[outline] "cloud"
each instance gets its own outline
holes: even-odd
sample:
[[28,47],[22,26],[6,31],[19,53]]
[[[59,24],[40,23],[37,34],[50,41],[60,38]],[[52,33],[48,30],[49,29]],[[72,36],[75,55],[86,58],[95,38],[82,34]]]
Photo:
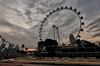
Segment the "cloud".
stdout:
[[[85,27],[83,27],[89,31],[87,32],[95,32],[93,33],[95,34],[90,36],[96,37],[100,34],[98,34],[99,30],[99,25],[100,17],[99,19],[100,7],[100,1],[98,0],[80,0],[13,0],[0,0],[0,30],[0,34],[4,36],[10,42],[17,43],[21,45],[23,43],[29,47],[32,48],[33,45],[35,49],[36,45],[37,47],[37,43],[39,40],[38,34],[39,28],[38,30],[39,26],[43,20],[46,16],[50,12],[54,9],[58,8],[62,6],[66,6],[76,8],[81,12],[84,17],[84,21],[86,21],[85,23]],[[55,14],[48,18],[48,22],[53,23],[48,25],[48,23],[47,22],[47,26],[43,26],[47,29],[42,31],[47,32],[52,27],[49,27],[53,25],[52,24],[54,24],[58,26],[58,25],[61,26],[62,30],[68,32],[76,33],[78,31],[79,23],[75,23],[78,22],[79,20],[78,21],[77,16],[75,16],[71,13],[69,12],[64,12],[58,13],[59,12],[55,13]],[[70,16],[68,17],[65,16],[69,14],[70,13]],[[71,28],[68,30],[66,30],[66,28]],[[68,19],[65,19],[66,18]],[[74,21],[75,19],[75,22]]]
[[28,10],[24,13],[27,15],[31,15],[32,14],[30,10]]
[[95,33],[91,36],[94,37],[92,38],[100,36],[100,32],[99,34],[100,30],[99,27],[100,29],[100,18],[96,19],[85,27],[90,28],[86,31],[90,32],[94,32]]
[[[14,5],[14,2],[11,0],[9,2],[8,0],[6,4],[5,1],[0,1],[0,3],[2,3],[0,7],[1,10],[0,11],[1,14],[0,19],[0,29],[1,27],[0,34],[4,37],[6,37],[6,40],[12,43],[16,43],[14,44],[18,43],[20,45],[23,43],[27,45],[27,46],[31,48],[33,47],[28,45],[28,44],[32,45],[33,42],[34,46],[36,46],[37,41],[38,43],[37,38],[38,40],[37,34],[37,30],[36,32],[37,28],[36,29],[35,31],[30,31],[29,29],[34,26],[35,26],[35,21],[33,25],[31,24],[33,23],[29,24],[31,23],[27,24],[27,23],[29,20],[28,21],[29,18],[25,16],[31,16],[31,11],[27,9],[26,10],[22,8],[26,8],[24,6],[25,4],[21,1],[18,2],[18,1],[15,3],[19,3]],[[22,7],[21,5],[18,9],[18,7],[21,2]],[[35,41],[36,42],[33,41],[34,39]]]
[[26,10],[25,14],[28,18],[28,19],[30,22],[29,23],[33,22],[32,21],[31,14],[33,13],[29,10]]
[[99,8],[100,4],[99,5],[100,1],[98,0],[88,0],[90,1],[84,0],[85,1],[81,0],[78,0],[77,4],[77,8],[79,8],[82,13],[85,13],[85,17],[86,15],[85,19],[88,20],[92,19],[98,16],[100,11],[100,6]]
[[66,19],[64,23],[57,27],[64,27],[69,25],[74,23],[73,22],[76,20],[76,16],[73,16],[73,17]]
[[99,26],[100,18],[99,18],[97,19],[96,19],[92,22],[86,26],[87,28],[96,24],[98,24]]
[[92,31],[97,32],[98,31],[100,26],[99,27],[100,18],[99,18],[97,19],[96,19],[85,27],[90,29],[86,30],[88,31]]
[[35,6],[35,4],[38,4],[36,3],[40,1],[38,0],[30,0],[28,1],[27,2],[27,6],[30,8],[34,8]]
[[94,30],[97,31],[95,32],[100,31],[99,27],[98,29]]
[[92,36],[93,38],[96,37],[100,37],[100,33],[98,33]]

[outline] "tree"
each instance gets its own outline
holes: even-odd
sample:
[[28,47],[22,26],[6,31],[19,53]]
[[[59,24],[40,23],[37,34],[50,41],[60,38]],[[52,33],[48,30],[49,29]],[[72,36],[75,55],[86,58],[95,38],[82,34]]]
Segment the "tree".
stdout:
[[25,46],[23,43],[21,47],[24,48]]
[[25,49],[26,50],[28,50],[27,46]]

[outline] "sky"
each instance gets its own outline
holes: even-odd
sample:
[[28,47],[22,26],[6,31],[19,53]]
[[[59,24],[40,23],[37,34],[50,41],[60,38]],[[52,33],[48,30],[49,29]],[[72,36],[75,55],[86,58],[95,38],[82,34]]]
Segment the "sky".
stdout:
[[[15,44],[15,45],[18,44],[21,46],[23,44],[25,44],[26,47],[31,48],[36,48],[39,40],[38,34],[39,36],[39,30],[41,23],[46,16],[50,12],[54,9],[59,8],[62,6],[65,7],[65,6],[72,7],[77,9],[77,11],[80,11],[82,16],[85,18],[82,21],[86,24],[82,27],[84,30],[85,31],[80,33],[82,41],[83,40],[87,40],[93,42],[100,41],[100,22],[100,0],[0,0],[0,35],[2,35],[2,37],[5,37],[7,41],[8,41]],[[67,34],[74,33],[72,34],[77,34],[79,25],[79,20],[77,15],[74,14],[76,13],[66,10],[62,11],[60,11],[55,13],[48,18],[44,26],[43,25],[43,29],[45,33],[41,33],[44,35],[42,36],[46,36],[50,29],[52,25],[55,25],[59,27],[59,29],[61,29],[64,34],[67,33]],[[45,41],[45,38],[44,39]]]

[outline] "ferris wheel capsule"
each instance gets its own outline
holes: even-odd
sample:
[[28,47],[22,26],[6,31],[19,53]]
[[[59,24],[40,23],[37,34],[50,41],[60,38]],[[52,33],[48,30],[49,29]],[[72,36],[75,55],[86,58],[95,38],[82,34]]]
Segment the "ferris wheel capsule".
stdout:
[[59,10],[59,8],[55,9],[58,10]]
[[82,28],[81,31],[84,31]]
[[67,9],[69,7],[66,6],[65,8]]
[[72,7],[69,8],[72,10]]
[[44,23],[44,21],[41,22]]
[[49,17],[49,15],[46,16]]
[[38,36],[41,37],[41,35]]
[[54,12],[55,12],[55,10],[51,11]]
[[80,23],[83,25],[84,25],[84,22]]
[[81,16],[81,19],[83,19],[83,16]]
[[42,23],[41,26],[43,26]]
[[80,12],[78,12],[78,15],[80,15]]
[[40,28],[39,28],[40,30],[42,29]]
[[77,10],[78,9],[74,9],[75,13]]
[[44,18],[44,22],[46,19],[47,18]]
[[63,7],[60,8],[63,9]]
[[51,15],[52,13],[53,12],[48,13]]

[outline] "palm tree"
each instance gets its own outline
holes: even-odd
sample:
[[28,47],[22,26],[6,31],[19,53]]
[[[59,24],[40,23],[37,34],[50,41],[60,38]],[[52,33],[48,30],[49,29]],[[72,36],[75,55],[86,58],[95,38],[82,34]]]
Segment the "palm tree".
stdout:
[[26,50],[28,50],[27,46],[25,49]]
[[23,43],[21,47],[24,48],[25,46]]
[[21,53],[24,54],[24,50],[23,50],[25,46],[23,43],[21,47],[22,47]]
[[24,50],[25,45],[23,43],[22,46],[21,45],[23,52]]

